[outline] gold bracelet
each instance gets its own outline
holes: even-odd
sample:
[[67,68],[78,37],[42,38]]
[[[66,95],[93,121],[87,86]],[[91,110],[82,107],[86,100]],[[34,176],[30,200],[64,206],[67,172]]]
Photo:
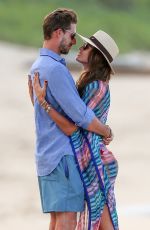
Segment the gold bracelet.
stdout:
[[47,103],[48,102],[44,99],[42,103],[40,104],[47,113],[49,113],[50,109],[51,109],[51,105]]
[[51,106],[48,104],[46,109],[45,110],[48,114],[51,109]]
[[39,104],[43,107],[46,103],[46,100],[45,99],[42,101],[43,102]]

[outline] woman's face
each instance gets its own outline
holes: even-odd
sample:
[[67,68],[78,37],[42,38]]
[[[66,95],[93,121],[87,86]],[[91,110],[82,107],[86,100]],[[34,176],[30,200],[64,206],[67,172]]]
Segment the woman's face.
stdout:
[[84,43],[79,49],[79,51],[76,58],[77,61],[84,65],[88,65],[88,60],[90,53],[92,49],[92,46],[88,43]]

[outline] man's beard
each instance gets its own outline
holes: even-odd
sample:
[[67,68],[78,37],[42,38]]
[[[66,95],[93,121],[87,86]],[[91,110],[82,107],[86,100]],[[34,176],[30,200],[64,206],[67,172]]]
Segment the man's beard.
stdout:
[[68,54],[70,49],[69,47],[71,46],[64,44],[63,40],[62,40],[59,47],[60,54]]

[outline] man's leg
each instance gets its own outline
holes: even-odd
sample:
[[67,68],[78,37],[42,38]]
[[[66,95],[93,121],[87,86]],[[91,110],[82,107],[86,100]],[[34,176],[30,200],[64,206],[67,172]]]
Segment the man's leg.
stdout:
[[57,212],[56,215],[56,226],[55,230],[75,230],[77,222],[77,213],[75,212]]
[[50,223],[49,230],[55,230],[56,222],[56,213],[55,212],[51,212],[50,215]]

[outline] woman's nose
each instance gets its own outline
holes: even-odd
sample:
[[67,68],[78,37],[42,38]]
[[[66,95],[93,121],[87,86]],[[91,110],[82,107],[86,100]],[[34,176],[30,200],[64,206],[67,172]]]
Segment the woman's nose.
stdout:
[[72,45],[75,45],[76,43],[76,39],[75,37],[72,41]]
[[80,52],[82,48],[82,47],[81,45],[79,48]]

